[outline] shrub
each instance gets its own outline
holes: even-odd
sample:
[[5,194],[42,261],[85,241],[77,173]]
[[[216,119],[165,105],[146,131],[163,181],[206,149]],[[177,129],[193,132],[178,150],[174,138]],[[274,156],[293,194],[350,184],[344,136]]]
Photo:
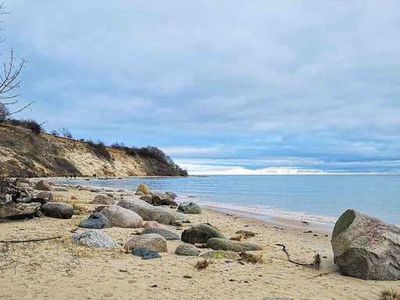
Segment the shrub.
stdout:
[[91,140],[87,140],[84,142],[86,142],[95,154],[99,157],[104,158],[110,161],[112,158],[107,148],[103,142],[99,141],[96,143]]
[[45,132],[41,125],[42,124],[40,124],[33,120],[24,120],[10,119],[5,122],[10,125],[22,127],[30,130],[35,134],[39,134]]

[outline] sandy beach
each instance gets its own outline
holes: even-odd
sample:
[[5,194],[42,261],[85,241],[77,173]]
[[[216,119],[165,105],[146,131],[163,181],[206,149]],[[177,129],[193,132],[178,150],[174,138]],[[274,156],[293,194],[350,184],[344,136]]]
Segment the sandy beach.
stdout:
[[[100,250],[74,245],[71,237],[79,222],[90,214],[94,207],[90,202],[98,192],[69,188],[65,191],[54,192],[56,201],[67,202],[80,209],[82,214],[73,216],[70,220],[47,218],[37,218],[21,221],[4,221],[0,223],[0,240],[18,240],[61,236],[61,238],[47,241],[15,244],[0,244],[0,299],[7,299],[378,299],[383,290],[399,288],[399,282],[367,281],[341,275],[334,264],[330,241],[330,234],[313,228],[308,225],[288,223],[283,226],[206,209],[199,215],[188,215],[191,224],[183,224],[183,227],[168,226],[170,230],[178,233],[194,224],[209,223],[215,226],[227,237],[234,236],[236,231],[243,229],[253,231],[257,236],[247,239],[262,246],[263,262],[255,264],[224,260],[213,260],[209,267],[200,271],[195,268],[196,263],[203,258],[178,256],[173,253],[181,241],[168,241],[168,252],[161,254],[163,258],[146,261],[120,250]],[[290,263],[281,248],[274,244],[285,244],[293,260],[306,263],[310,263],[317,252],[322,256],[321,269],[317,270]],[[131,234],[142,230],[112,227],[103,230],[119,243],[123,244]],[[117,198],[128,193],[106,191]],[[203,254],[208,249],[200,249]]]

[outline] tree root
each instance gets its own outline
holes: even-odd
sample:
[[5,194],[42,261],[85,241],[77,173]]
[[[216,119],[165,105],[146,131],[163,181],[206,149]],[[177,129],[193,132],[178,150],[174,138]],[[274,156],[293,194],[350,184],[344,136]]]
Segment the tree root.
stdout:
[[321,259],[319,254],[317,253],[314,257],[314,261],[311,263],[303,263],[294,261],[291,259],[289,254],[287,250],[286,251],[286,246],[282,244],[274,244],[277,246],[282,247],[282,251],[286,254],[288,261],[294,264],[310,268],[315,269],[319,269],[321,264]]

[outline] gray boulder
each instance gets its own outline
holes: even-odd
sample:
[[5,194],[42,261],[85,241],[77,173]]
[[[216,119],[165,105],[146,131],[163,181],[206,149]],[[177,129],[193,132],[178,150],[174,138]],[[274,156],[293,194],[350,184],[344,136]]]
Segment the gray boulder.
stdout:
[[368,280],[400,280],[400,228],[394,225],[387,224],[380,220],[350,209],[343,213],[336,223],[333,232],[331,241],[334,254],[334,261],[339,267],[342,274]]
[[192,227],[183,231],[181,238],[184,242],[193,244],[198,243],[205,243],[211,238],[220,238],[224,239],[225,237],[215,228],[207,224],[200,224],[198,225],[192,226]]
[[132,250],[132,255],[142,257],[142,259],[146,260],[150,259],[154,259],[161,258],[160,254],[158,252],[151,250],[147,248],[141,247],[139,247]]
[[117,205],[105,207],[100,211],[110,222],[113,226],[117,227],[130,228],[138,228],[142,227],[143,221],[142,217],[141,217],[135,212]]
[[169,197],[174,200],[178,197],[177,196],[175,193],[171,192],[165,192],[165,194],[169,196]]
[[234,241],[226,239],[216,238],[212,238],[207,241],[206,246],[209,248],[216,250],[220,250],[238,252],[251,251],[262,250],[262,247],[256,244],[243,242]]
[[112,227],[112,226],[109,220],[101,213],[94,213],[91,215],[86,219],[82,221],[81,222],[78,226],[82,228],[99,229]]
[[178,206],[178,205],[169,195],[160,193],[153,193],[151,200],[152,204],[158,206],[162,205],[173,206]]
[[14,218],[31,217],[37,213],[40,209],[40,203],[23,203],[7,202],[7,203],[0,205],[0,219],[9,218]]
[[200,251],[193,245],[191,244],[184,244],[178,246],[175,251],[175,254],[181,256],[199,256]]
[[48,191],[41,191],[43,192],[39,192],[36,196],[37,199],[41,199],[45,202],[43,203],[50,202],[54,201],[54,196],[52,192]]
[[193,202],[183,202],[185,203],[181,203],[178,207],[178,211],[182,212],[186,214],[200,214],[202,213],[201,209],[199,205]]
[[119,201],[117,205],[133,211],[139,215],[146,221],[156,221],[161,224],[172,225],[180,222],[184,217],[177,213],[172,211],[167,208],[161,207],[156,207],[149,204],[144,201],[136,199],[125,199],[120,201]]
[[124,248],[127,250],[131,250],[137,248],[146,248],[153,251],[160,252],[167,252],[167,246],[166,239],[163,237],[157,234],[142,234],[144,235],[135,236],[133,237],[125,243]]
[[73,239],[78,245],[82,245],[83,246],[99,248],[108,249],[112,249],[119,248],[119,245],[111,238],[102,231],[98,230],[88,230],[82,233],[78,233],[74,234]]
[[180,236],[179,236],[175,233],[171,231],[166,229],[156,228],[145,228],[142,232],[141,234],[146,234],[153,233],[158,234],[162,236],[167,240],[180,240]]
[[34,188],[37,190],[48,191],[52,191],[54,188],[49,184],[50,183],[44,180],[41,180],[36,183]]
[[56,218],[65,219],[69,219],[73,216],[74,210],[72,206],[68,204],[64,203],[49,202],[42,205],[41,210],[45,216]]
[[114,199],[105,195],[99,194],[98,196],[97,194],[91,202],[93,204],[108,205],[112,205],[116,203],[117,201]]

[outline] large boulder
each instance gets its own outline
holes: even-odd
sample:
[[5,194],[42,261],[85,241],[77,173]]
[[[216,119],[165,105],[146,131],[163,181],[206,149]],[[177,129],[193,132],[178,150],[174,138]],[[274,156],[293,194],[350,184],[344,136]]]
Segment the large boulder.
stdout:
[[201,209],[199,205],[193,202],[183,202],[185,203],[181,203],[178,207],[178,211],[179,211],[186,214],[200,214],[202,213]]
[[198,243],[205,243],[211,238],[225,238],[216,228],[207,224],[200,224],[198,225],[192,226],[191,228],[184,230],[181,237],[182,241],[193,244]]
[[117,227],[130,228],[138,228],[142,227],[143,219],[135,212],[117,205],[112,205],[114,206],[109,206],[102,209],[101,212],[110,222],[113,226]]
[[137,248],[145,248],[153,251],[160,252],[167,252],[167,246],[166,239],[160,235],[156,234],[142,234],[144,235],[135,236],[133,237],[125,243],[124,248],[129,251],[129,250],[133,250]]
[[200,251],[193,245],[191,244],[184,244],[178,246],[175,251],[175,254],[181,256],[199,256]]
[[100,248],[107,249],[112,249],[119,248],[119,245],[110,237],[102,231],[98,230],[88,230],[86,231],[81,233],[77,233],[73,235],[73,240],[79,245],[90,247]]
[[91,202],[92,204],[109,205],[114,205],[117,201],[114,199],[106,195],[99,194],[98,196],[97,194]]
[[48,191],[52,191],[54,189],[50,184],[48,181],[44,180],[41,180],[36,183],[34,188],[37,190]]
[[141,234],[146,234],[153,233],[158,234],[162,236],[167,240],[180,240],[180,236],[175,233],[171,231],[166,229],[154,228],[147,228],[143,230]]
[[149,204],[144,201],[136,199],[124,199],[119,201],[117,205],[133,211],[140,215],[145,221],[156,221],[159,223],[168,225],[173,224],[171,225],[181,222],[182,218],[178,213],[172,211],[167,208],[160,207],[156,207]]
[[243,242],[234,241],[226,239],[216,238],[212,238],[207,241],[206,246],[209,248],[216,250],[220,250],[238,252],[251,251],[262,250],[262,247],[256,244]]
[[31,217],[35,215],[40,209],[40,203],[17,203],[9,201],[7,203],[3,204],[0,205],[0,219],[9,218],[16,218]]
[[73,216],[74,210],[72,206],[68,204],[64,203],[49,202],[42,205],[41,210],[45,216],[56,218],[65,219],[69,219]]
[[99,213],[95,212],[86,219],[80,222],[78,226],[82,228],[99,229],[108,228],[112,227],[112,226],[109,220],[101,213]]
[[139,196],[146,195],[150,195],[152,194],[148,186],[144,184],[140,184],[137,188],[136,193],[136,195],[141,195]]
[[400,228],[394,225],[387,224],[382,221],[351,209],[343,213],[336,223],[333,232],[331,241],[334,254],[334,261],[339,267],[342,274],[368,280],[400,280]]

